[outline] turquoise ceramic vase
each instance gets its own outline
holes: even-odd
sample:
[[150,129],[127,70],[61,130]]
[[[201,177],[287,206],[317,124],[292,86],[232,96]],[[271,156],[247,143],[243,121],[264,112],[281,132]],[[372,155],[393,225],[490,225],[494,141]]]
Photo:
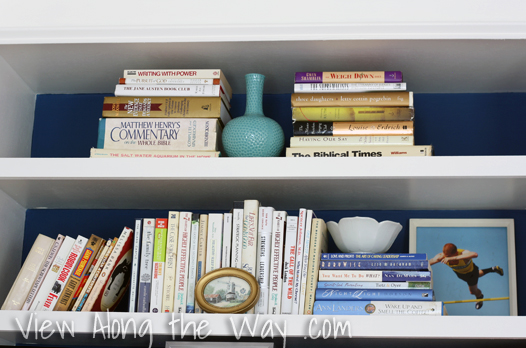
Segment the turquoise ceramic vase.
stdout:
[[246,110],[243,116],[237,117],[227,123],[223,131],[222,139],[225,152],[230,157],[275,157],[280,155],[284,146],[284,134],[282,129],[277,122],[267,117],[263,113],[262,101],[263,99],[263,88],[265,76],[260,74],[245,74],[246,86]]

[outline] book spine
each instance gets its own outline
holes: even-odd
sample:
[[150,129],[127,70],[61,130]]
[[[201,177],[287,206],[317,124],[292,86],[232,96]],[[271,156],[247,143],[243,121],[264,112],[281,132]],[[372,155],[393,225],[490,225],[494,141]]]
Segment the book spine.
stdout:
[[[107,241],[103,239],[100,239],[97,247],[98,251],[93,259],[93,260],[88,270],[83,277],[79,286],[73,297],[73,301],[74,307],[77,302],[78,302],[80,294],[82,293],[85,288],[86,284],[92,273],[98,261],[102,256],[102,252],[104,248],[105,250],[105,245]],[[71,311],[73,311],[74,310],[72,306]]]
[[90,158],[212,158],[221,156],[219,151],[179,151],[157,150],[125,150],[113,149],[115,150],[106,149],[90,148]]
[[58,276],[41,309],[43,311],[53,311],[61,295],[64,290],[68,280],[74,270],[77,263],[88,240],[88,239],[84,237],[79,235],[76,240],[67,258],[65,263],[59,273]]
[[402,259],[403,260],[409,259],[410,260],[427,260],[427,254],[423,253],[364,253],[321,253],[321,260],[389,260],[389,261]]
[[76,299],[71,311],[75,311],[80,310],[79,307],[84,303],[83,300],[84,296],[86,293],[89,286],[94,278],[96,271],[100,266],[103,259],[112,243],[112,239],[106,241],[102,240],[104,246],[100,248],[98,254],[94,260],[88,272],[85,276],[83,280],[84,284],[81,283],[82,289],[75,295]]
[[168,219],[162,218],[157,218],[155,224],[155,228],[154,247],[152,269],[152,282],[150,302],[150,313],[157,313],[162,312],[162,307],[164,284],[164,277],[165,269],[164,269],[166,258],[167,230],[168,226]]
[[207,97],[214,97],[221,96],[221,87],[217,85],[197,85],[193,84],[185,85],[147,85],[137,84],[129,85],[117,84],[114,92],[115,96],[149,96],[153,97],[160,96]]
[[397,301],[433,301],[433,290],[411,289],[372,289],[374,290],[366,289],[348,290],[334,289],[316,289],[316,301],[336,301],[359,300]]
[[273,213],[272,224],[272,236],[271,247],[269,287],[269,295],[268,314],[281,314],[281,303],[283,280],[283,251],[285,235],[285,223],[287,216],[287,211],[276,211]]
[[188,287],[187,279],[188,277],[188,263],[189,249],[191,241],[192,213],[188,212],[180,212],[179,235],[177,257],[176,284],[176,288],[174,300],[174,313],[185,313],[187,303],[186,299]]
[[168,117],[179,118],[220,118],[222,109],[222,101],[220,97],[104,97],[102,117],[116,117],[120,118],[135,117],[148,118],[146,117],[159,118],[164,118]]
[[129,78],[119,78],[119,84],[137,84],[148,85],[155,84],[178,85],[220,85],[220,79],[205,79],[183,78]]
[[99,267],[94,270],[93,277],[86,287],[86,291],[84,293],[76,310],[77,311],[82,311],[86,302],[89,297],[99,278],[101,273],[104,269],[105,265],[117,243],[118,239],[111,240],[111,244],[103,256]]
[[336,93],[293,93],[291,96],[291,107],[345,107],[349,106],[354,107],[372,106],[377,107],[413,107],[413,92],[402,91],[396,92],[362,92],[352,93],[346,92]]
[[165,270],[163,284],[162,312],[173,312],[174,308],[175,280],[176,276],[177,249],[179,226],[179,212],[175,211],[169,211],[168,216],[166,252]]
[[406,107],[292,107],[292,119],[296,121],[345,121],[352,122],[383,121],[409,121],[414,119],[414,108]]
[[74,296],[80,286],[82,280],[89,269],[101,245],[102,239],[97,236],[92,234],[85,245],[83,250],[62,292],[54,309],[56,311],[69,311],[74,304]]
[[339,260],[335,261],[321,260],[320,269],[327,270],[392,270],[390,271],[399,270],[428,270],[429,266],[429,262],[426,260],[399,260],[395,261],[387,260],[368,260],[346,261]]
[[37,294],[57,254],[64,240],[64,235],[59,234],[56,239],[51,248],[40,271],[37,276],[29,293],[21,309],[24,310],[29,310],[29,309]]
[[328,237],[327,228],[324,220],[317,218],[313,218],[312,223],[311,242],[310,242],[307,280],[305,294],[304,309],[303,314],[312,315],[313,313],[313,308],[315,300],[315,292],[318,286],[318,277],[320,257],[321,253],[327,252],[328,248]]
[[145,218],[143,221],[143,231],[141,251],[140,266],[139,289],[138,293],[137,312],[150,312],[151,282],[152,274],[153,252],[154,245],[155,219]]
[[130,282],[129,300],[128,307],[128,312],[132,313],[136,312],[137,300],[138,281],[139,273],[139,265],[140,251],[142,232],[142,219],[138,218],[135,221],[134,235],[133,254]]
[[314,314],[317,315],[434,315],[442,316],[442,302],[435,301],[354,301],[316,301],[314,305]]
[[431,282],[359,282],[355,281],[353,282],[318,282],[318,289],[347,289],[351,290],[366,289],[431,289]]
[[250,273],[255,277],[257,276],[256,272],[257,250],[257,234],[258,220],[259,202],[256,200],[244,200],[243,223],[242,251],[241,255],[242,261],[242,269]]
[[240,201],[235,201],[234,206],[232,210],[233,217],[232,218],[233,229],[232,230],[232,249],[231,266],[235,268],[242,268],[242,263],[243,231],[243,212],[244,202]]
[[306,229],[307,213],[307,209],[301,207],[299,210],[297,234],[296,249],[294,272],[293,304],[292,314],[300,314],[299,309],[300,305],[299,304],[301,289],[302,278],[304,246]]
[[258,244],[257,248],[258,252],[257,257],[257,263],[258,275],[257,279],[260,287],[260,298],[255,308],[255,314],[267,314],[268,312],[270,264],[272,235],[272,217],[275,210],[273,207],[260,207],[259,212],[258,235]]
[[332,83],[294,83],[294,93],[313,93],[336,92],[360,92],[383,91],[405,91],[407,88],[406,83],[341,83],[336,82]]
[[331,83],[335,82],[342,83],[397,83],[403,81],[403,75],[401,71],[345,71],[341,72],[295,72],[295,83]]
[[126,78],[183,78],[206,79],[211,79],[218,78],[221,74],[221,69],[148,69],[130,70],[126,69],[128,70],[124,70],[123,77]]
[[319,281],[350,281],[354,280],[359,281],[383,282],[402,281],[431,281],[431,276],[430,271],[372,271],[374,270],[367,271],[335,270],[337,271],[329,270],[319,270]]
[[59,273],[66,261],[73,246],[76,240],[68,236],[66,236],[51,266],[42,283],[40,288],[31,305],[29,309],[31,311],[40,311],[57,278]]
[[311,135],[316,136],[355,136],[386,135],[413,135],[413,121],[394,121],[372,122],[298,122],[293,122],[293,136],[307,136]]
[[199,239],[199,214],[192,214],[191,231],[189,255],[188,283],[188,287],[186,305],[186,313],[195,313],[195,287],[196,283],[197,263],[197,258]]
[[99,122],[99,133],[98,148],[111,149],[150,150],[182,150],[217,151],[219,126],[217,119],[197,119],[193,118],[171,119],[159,119],[153,118],[146,120],[141,120],[129,118],[116,119],[108,118],[102,118]]
[[290,138],[290,148],[305,147],[316,147],[319,149],[323,147],[360,146],[396,145],[401,146],[409,146],[414,145],[414,136],[396,135],[398,136],[320,136],[295,136]]
[[208,224],[206,260],[206,273],[210,272],[221,267],[222,236],[223,220],[223,214],[219,213],[212,213],[208,215]]
[[404,145],[400,146],[386,146],[378,145],[373,147],[369,146],[358,146],[336,147],[326,147],[292,148],[286,148],[286,157],[338,157],[345,158],[368,157],[387,157],[426,156],[433,156],[432,146],[408,146]]
[[224,213],[223,222],[222,252],[221,257],[221,267],[225,268],[226,267],[230,267],[231,263],[231,259],[232,237],[232,213]]
[[308,270],[311,238],[312,228],[312,221],[314,216],[314,212],[309,209],[306,214],[305,232],[303,252],[303,259],[301,265],[301,277],[299,297],[299,314],[304,314],[307,282]]
[[296,243],[297,241],[298,217],[296,216],[287,216],[286,225],[285,242],[285,246],[283,258],[283,280],[282,295],[281,314],[292,314],[293,302],[294,279],[295,271]]
[[[206,267],[206,248],[207,244],[208,224],[208,214],[201,214],[199,218],[199,239],[197,260],[196,279],[196,284],[201,278],[205,273]],[[201,309],[195,300],[195,313],[203,313],[202,309]]]

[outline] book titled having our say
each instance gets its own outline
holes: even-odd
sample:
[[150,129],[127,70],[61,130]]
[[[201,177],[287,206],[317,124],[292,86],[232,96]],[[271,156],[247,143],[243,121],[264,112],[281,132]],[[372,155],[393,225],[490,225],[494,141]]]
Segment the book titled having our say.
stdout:
[[367,146],[326,147],[286,148],[286,157],[385,157],[389,156],[393,157],[410,156],[432,156],[432,146],[428,145],[424,146],[409,146],[405,145],[397,146],[382,146],[384,145],[371,146],[365,145]]

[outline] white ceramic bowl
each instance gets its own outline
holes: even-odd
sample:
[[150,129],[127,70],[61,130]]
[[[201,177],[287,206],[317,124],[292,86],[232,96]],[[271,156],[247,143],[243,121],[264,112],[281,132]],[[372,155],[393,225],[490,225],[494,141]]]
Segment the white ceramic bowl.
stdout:
[[337,246],[342,252],[353,253],[385,253],[392,245],[402,228],[402,225],[396,222],[386,220],[386,221],[379,222],[372,218],[366,217],[349,217],[341,219],[338,223],[332,221],[327,222],[327,226]]

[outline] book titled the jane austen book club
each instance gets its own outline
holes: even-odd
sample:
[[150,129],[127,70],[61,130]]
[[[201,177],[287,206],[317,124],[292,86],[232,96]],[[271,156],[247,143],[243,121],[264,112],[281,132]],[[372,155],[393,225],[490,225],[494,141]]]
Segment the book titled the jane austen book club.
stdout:
[[442,308],[442,302],[438,301],[316,301],[314,304],[314,314],[317,315],[434,315],[442,316]]
[[219,146],[221,135],[221,127],[217,119],[179,118],[180,119],[150,118],[146,119],[140,118],[100,118],[99,124],[97,148],[106,149],[149,150],[184,150],[215,151],[219,150]]

